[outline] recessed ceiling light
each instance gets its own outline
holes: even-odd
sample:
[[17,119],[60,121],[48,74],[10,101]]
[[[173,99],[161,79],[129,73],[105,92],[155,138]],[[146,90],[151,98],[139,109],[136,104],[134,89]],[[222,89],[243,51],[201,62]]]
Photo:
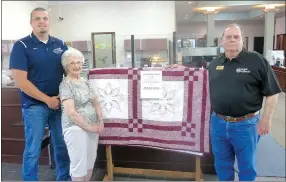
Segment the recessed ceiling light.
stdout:
[[211,12],[216,10],[216,7],[206,7],[204,8],[207,12]]
[[266,6],[265,4],[265,9],[275,9],[275,5],[273,4],[267,4]]
[[191,0],[190,2],[189,0],[188,4],[192,4]]

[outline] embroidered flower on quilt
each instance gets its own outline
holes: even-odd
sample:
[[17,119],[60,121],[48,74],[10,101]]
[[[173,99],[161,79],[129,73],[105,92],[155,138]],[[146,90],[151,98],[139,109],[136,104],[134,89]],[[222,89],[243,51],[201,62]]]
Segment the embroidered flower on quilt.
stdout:
[[110,83],[108,83],[105,87],[104,89],[98,87],[97,90],[99,95],[99,99],[102,107],[108,115],[110,113],[112,109],[117,109],[121,111],[120,104],[120,102],[124,101],[124,95],[120,93],[120,87],[114,88],[112,88]]

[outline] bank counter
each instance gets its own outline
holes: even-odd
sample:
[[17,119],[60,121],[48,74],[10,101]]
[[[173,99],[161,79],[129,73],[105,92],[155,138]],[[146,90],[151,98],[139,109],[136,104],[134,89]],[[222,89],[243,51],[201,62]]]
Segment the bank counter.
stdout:
[[[174,170],[190,172],[195,170],[195,157],[188,154],[146,148],[123,146],[112,146],[112,155],[115,167],[141,168],[165,170]],[[2,162],[11,163],[22,163],[22,154],[24,150],[24,128],[22,122],[22,116],[19,93],[21,91],[13,85],[8,86],[6,85],[2,85],[2,123],[2,154],[1,152]],[[212,153],[203,155],[201,162],[201,166],[203,174],[215,174],[214,165],[214,161]],[[105,145],[99,145],[98,156],[96,163],[96,167],[105,168],[106,164],[106,160]],[[45,165],[49,165],[49,158],[48,147],[46,147],[42,150],[42,154],[40,160],[40,164]]]

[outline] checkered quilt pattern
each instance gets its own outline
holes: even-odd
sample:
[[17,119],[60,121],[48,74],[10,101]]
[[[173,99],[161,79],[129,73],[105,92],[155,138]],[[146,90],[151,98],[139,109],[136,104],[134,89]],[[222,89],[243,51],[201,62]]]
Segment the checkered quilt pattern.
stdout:
[[[101,69],[97,68],[89,70],[89,79],[91,86],[97,94],[101,105],[105,124],[105,128],[104,132],[100,134],[100,144],[141,146],[146,147],[154,147],[169,150],[178,150],[205,153],[209,153],[209,133],[210,105],[208,79],[208,70],[201,68],[176,68],[168,69],[156,68],[162,71],[163,89],[163,99],[141,99],[140,96],[140,73],[142,70],[147,71],[152,68],[107,68]],[[152,71],[156,70],[153,67]]]

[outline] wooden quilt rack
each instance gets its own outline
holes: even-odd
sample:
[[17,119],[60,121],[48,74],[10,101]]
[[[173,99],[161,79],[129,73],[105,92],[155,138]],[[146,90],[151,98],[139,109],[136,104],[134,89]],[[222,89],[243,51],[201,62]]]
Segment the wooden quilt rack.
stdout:
[[178,171],[160,170],[146,169],[132,168],[114,167],[113,161],[112,160],[112,156],[111,145],[106,145],[106,153],[107,169],[107,173],[104,178],[103,181],[113,181],[113,177],[114,173],[121,174],[132,174],[139,175],[158,176],[164,176],[172,178],[193,178],[197,181],[203,181],[203,175],[201,172],[201,161],[200,156],[196,156],[195,172],[184,172]]

